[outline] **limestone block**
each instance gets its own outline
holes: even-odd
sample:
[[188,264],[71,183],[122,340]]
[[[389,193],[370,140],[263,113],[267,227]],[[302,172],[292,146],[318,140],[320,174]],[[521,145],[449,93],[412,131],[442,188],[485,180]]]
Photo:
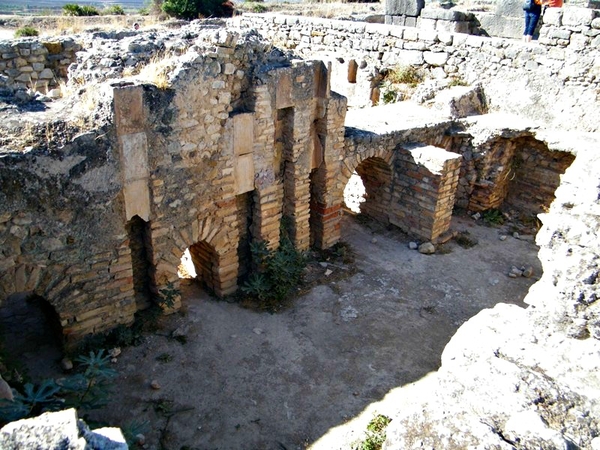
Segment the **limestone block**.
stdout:
[[147,179],[140,179],[125,184],[123,191],[124,195],[126,215],[126,220],[129,220],[136,215],[148,222],[150,218],[150,194]]
[[275,78],[276,86],[276,109],[282,109],[290,107],[294,105],[293,98],[293,86],[291,76],[289,69],[279,69]]
[[406,17],[404,22],[404,26],[409,27],[416,27],[417,25],[417,18],[415,17]]
[[403,15],[415,17],[419,16],[422,9],[424,8],[425,4],[425,0],[386,0],[385,5],[385,11],[386,15]]
[[235,168],[234,173],[236,189],[236,193],[237,195],[252,191],[254,190],[254,181],[255,175],[253,153],[236,156]]
[[419,17],[418,19],[417,17],[417,25],[420,30],[435,30],[436,28],[436,24],[437,20]]
[[448,10],[440,8],[424,8],[421,12],[420,17],[424,19],[430,19],[450,21],[464,21],[467,17],[465,13],[460,11],[454,10]]
[[450,161],[462,158],[459,154],[453,152],[449,152],[441,148],[429,145],[414,145],[412,146],[407,146],[406,149],[410,154],[415,163],[423,166],[432,173],[439,175],[443,173],[445,165]]
[[571,6],[572,7],[565,7],[564,10],[562,20],[562,24],[568,26],[590,26],[595,17],[595,11],[591,9],[575,7]]
[[581,50],[582,50],[587,47],[591,39],[581,34],[573,34],[571,37],[569,47],[570,49]]
[[543,21],[544,25],[552,25],[558,27],[560,27],[562,24],[563,9],[559,8],[547,8],[543,16]]
[[422,51],[414,50],[400,50],[398,53],[398,58],[401,63],[405,65],[419,65],[423,64],[424,60]]
[[145,132],[123,135],[120,137],[121,149],[121,158],[123,178],[126,183],[135,180],[140,180],[149,176],[147,148],[147,140]]
[[143,90],[141,86],[128,86],[124,87],[116,87],[114,90],[114,105],[117,131],[118,135],[135,133],[143,130],[145,119],[143,109]]
[[42,79],[48,79],[48,80],[56,78],[52,70],[48,68],[46,68],[40,73],[39,78]]
[[250,113],[245,113],[241,114],[238,114],[232,117],[233,123],[233,138],[234,154],[237,156],[247,154],[253,152],[254,138],[254,114]]

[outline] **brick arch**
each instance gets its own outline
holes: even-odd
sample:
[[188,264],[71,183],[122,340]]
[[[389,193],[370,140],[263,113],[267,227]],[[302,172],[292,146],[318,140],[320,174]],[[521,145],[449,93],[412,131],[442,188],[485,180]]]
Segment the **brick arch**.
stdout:
[[58,319],[61,328],[61,332],[65,338],[72,334],[71,326],[76,320],[74,307],[67,311],[61,304],[71,304],[70,299],[83,294],[73,286],[72,277],[69,273],[69,267],[60,271],[54,266],[44,266],[33,263],[23,263],[7,270],[0,281],[0,305],[9,297],[15,294],[23,293],[42,298],[47,305],[52,308]]
[[[237,275],[239,265],[237,251],[237,246],[239,238],[239,230],[231,223],[213,215],[196,219],[191,223],[180,228],[171,230],[158,244],[159,250],[156,261],[156,282],[159,290],[169,283],[176,287],[180,286],[177,270],[185,250],[189,248],[195,264],[200,262],[203,256],[208,258],[207,264],[202,271],[205,275],[210,272],[212,276],[207,285],[217,296],[222,297],[234,292],[237,288]],[[168,248],[168,252],[161,251]],[[196,250],[195,255],[192,250]]]
[[370,158],[378,158],[384,161],[392,168],[394,153],[392,150],[380,148],[369,148],[362,152],[358,152],[354,155],[345,158],[342,162],[342,166],[340,176],[340,182],[337,184],[342,188],[337,194],[343,203],[343,191],[350,178],[358,166],[364,161]]

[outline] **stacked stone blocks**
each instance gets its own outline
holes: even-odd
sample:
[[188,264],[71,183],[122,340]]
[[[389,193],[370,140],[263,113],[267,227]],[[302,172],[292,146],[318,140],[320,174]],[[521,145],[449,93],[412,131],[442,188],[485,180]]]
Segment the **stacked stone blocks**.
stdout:
[[81,49],[81,45],[77,43],[71,38],[58,38],[51,41],[44,41],[28,38],[0,41],[0,88],[5,87],[12,90],[23,89],[32,89],[46,93],[50,89],[57,86],[61,80],[66,82],[68,66],[76,60],[76,52]]

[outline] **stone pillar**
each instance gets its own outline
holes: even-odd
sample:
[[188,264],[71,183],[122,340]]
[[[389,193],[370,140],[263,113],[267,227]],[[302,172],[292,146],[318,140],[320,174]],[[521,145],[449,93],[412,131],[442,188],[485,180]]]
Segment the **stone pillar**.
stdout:
[[393,193],[395,209],[390,213],[390,222],[408,233],[427,240],[434,240],[449,229],[460,170],[461,155],[433,146],[419,145],[401,147],[396,155],[397,160],[396,187]]
[[145,221],[149,221],[150,215],[150,202],[148,156],[148,146],[144,126],[146,121],[143,108],[143,90],[141,86],[128,86],[114,88],[114,104],[117,135],[121,166],[121,174],[123,181],[123,191],[125,206],[126,220],[130,220],[133,216],[137,215]]

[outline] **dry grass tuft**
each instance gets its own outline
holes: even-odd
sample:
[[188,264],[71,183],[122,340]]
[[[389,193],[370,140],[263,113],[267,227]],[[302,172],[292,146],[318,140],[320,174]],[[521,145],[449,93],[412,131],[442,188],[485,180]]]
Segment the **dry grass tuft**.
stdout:
[[136,78],[143,82],[148,82],[153,84],[162,90],[167,89],[170,85],[169,75],[175,66],[176,62],[172,55],[168,54],[158,54],[153,56],[147,64],[140,68]]

